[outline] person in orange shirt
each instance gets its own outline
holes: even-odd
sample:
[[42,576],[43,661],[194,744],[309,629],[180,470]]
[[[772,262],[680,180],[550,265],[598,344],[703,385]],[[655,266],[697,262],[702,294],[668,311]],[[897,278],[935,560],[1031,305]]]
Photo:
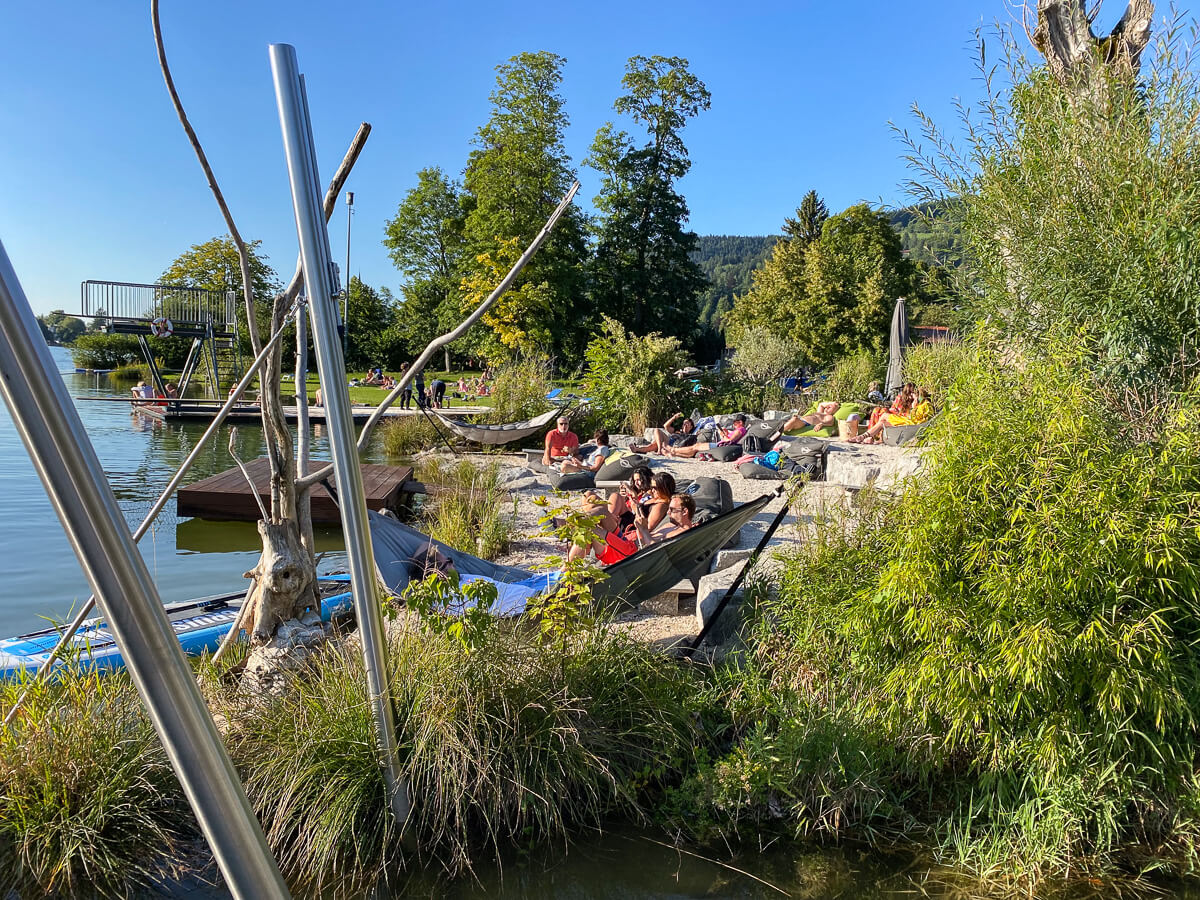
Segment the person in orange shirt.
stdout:
[[557,421],[556,428],[547,433],[545,440],[545,448],[542,460],[543,465],[548,467],[560,463],[567,458],[575,456],[580,443],[578,437],[569,430],[569,420],[564,416],[560,416]]

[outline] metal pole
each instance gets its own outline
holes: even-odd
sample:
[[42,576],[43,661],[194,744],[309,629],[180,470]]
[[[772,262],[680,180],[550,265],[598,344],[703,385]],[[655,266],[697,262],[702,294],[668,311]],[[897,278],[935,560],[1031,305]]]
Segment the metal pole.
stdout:
[[326,419],[337,490],[342,499],[340,507],[355,609],[360,629],[367,683],[376,723],[376,735],[393,813],[403,827],[410,815],[410,796],[399,763],[394,710],[390,691],[381,611],[372,557],[362,477],[359,466],[344,362],[337,339],[337,320],[330,246],[316,174],[315,157],[294,47],[286,44],[271,44],[269,50],[310,311],[316,359],[326,407]]
[[350,266],[351,234],[351,224],[352,220],[354,196],[354,192],[346,192],[347,216],[346,255],[345,286],[345,292],[343,300],[342,329],[343,360],[348,352],[348,334],[349,330],[348,319],[348,304],[350,293],[350,287],[351,271]]
[[92,445],[52,359],[6,253],[0,243],[0,386],[14,421],[122,653],[132,679],[145,702],[150,717],[234,896],[247,898],[290,896],[178,642],[143,560],[135,546]]

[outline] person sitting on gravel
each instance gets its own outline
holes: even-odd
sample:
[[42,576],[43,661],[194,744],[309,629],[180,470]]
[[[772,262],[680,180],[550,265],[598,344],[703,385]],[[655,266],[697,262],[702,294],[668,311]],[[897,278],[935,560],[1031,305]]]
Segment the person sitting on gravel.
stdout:
[[585,461],[576,456],[565,457],[559,465],[558,470],[564,474],[583,471],[598,472],[614,449],[609,444],[609,433],[603,429],[597,429],[592,436],[592,440],[596,445],[596,449],[591,452]]
[[[689,418],[685,418],[682,412],[676,412],[673,416],[664,422],[661,428],[655,429],[653,438],[645,445],[630,447],[631,452],[644,454],[651,453],[666,453],[665,447],[687,446],[696,443],[694,422]],[[675,420],[683,418],[678,428],[674,427]]]
[[667,447],[664,451],[665,455],[677,458],[691,458],[708,451],[714,447],[731,445],[740,443],[747,431],[745,416],[740,413],[734,416],[732,424],[729,428],[721,430],[722,440],[715,442],[696,443],[686,446]]
[[545,439],[545,446],[542,460],[543,466],[552,467],[562,463],[565,459],[575,456],[579,446],[578,436],[569,430],[569,420],[564,416],[560,416],[557,421],[556,428],[548,432]]

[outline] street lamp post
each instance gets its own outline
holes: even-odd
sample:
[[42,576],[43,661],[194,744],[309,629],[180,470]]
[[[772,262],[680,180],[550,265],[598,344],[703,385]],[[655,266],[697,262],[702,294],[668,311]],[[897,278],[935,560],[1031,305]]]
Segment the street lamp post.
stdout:
[[342,327],[343,335],[343,359],[348,351],[348,304],[350,289],[350,277],[351,222],[353,210],[354,192],[346,192],[347,216],[346,264],[345,277],[345,287],[343,296]]

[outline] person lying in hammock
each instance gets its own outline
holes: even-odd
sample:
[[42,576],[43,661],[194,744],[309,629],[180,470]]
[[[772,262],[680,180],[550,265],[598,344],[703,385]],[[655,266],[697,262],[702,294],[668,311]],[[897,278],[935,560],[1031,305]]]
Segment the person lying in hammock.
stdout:
[[695,500],[690,495],[675,493],[669,499],[665,509],[666,515],[653,525],[649,515],[640,505],[634,507],[634,519],[632,528],[624,533],[615,530],[601,533],[601,529],[597,529],[599,539],[586,547],[573,546],[568,553],[568,560],[580,558],[591,552],[595,553],[597,561],[606,566],[611,565],[634,554],[640,550],[687,531],[694,526]]

